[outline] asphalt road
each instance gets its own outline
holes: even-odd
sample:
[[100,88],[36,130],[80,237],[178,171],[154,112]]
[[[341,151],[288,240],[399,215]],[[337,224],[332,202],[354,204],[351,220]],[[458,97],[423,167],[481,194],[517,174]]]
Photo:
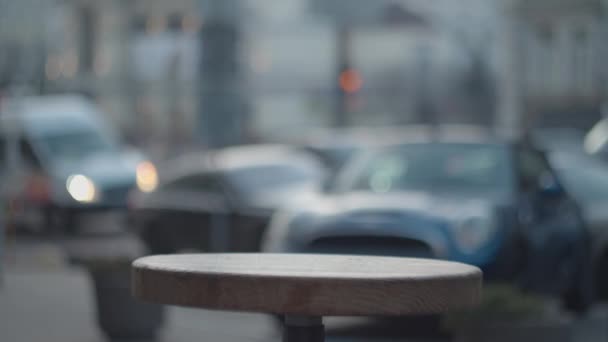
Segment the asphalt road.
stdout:
[[[4,255],[5,272],[0,290],[0,342],[101,342],[106,340],[97,325],[91,280],[83,267],[69,263],[68,252],[75,247],[97,245],[98,236],[84,238],[27,238],[9,239]],[[280,332],[273,319],[265,315],[219,312],[170,307],[160,341],[184,342],[205,340],[218,342],[227,341],[280,341]],[[608,341],[608,306],[600,305],[584,317],[579,319],[558,312],[559,319],[543,325],[527,326],[516,329],[515,334],[501,333],[488,341],[502,341],[548,340],[557,341]],[[408,337],[405,331],[411,330],[401,322],[388,324],[364,319],[328,319],[328,341],[387,341],[391,340],[424,341],[443,341],[447,339],[436,337]],[[465,337],[454,338],[459,341],[486,340],[486,335],[481,334],[477,338]]]

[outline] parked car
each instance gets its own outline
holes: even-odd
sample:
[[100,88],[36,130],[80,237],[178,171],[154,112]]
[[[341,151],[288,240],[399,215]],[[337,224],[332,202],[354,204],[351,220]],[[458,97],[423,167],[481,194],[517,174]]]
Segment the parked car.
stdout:
[[608,165],[594,158],[581,154],[575,153],[553,152],[549,156],[552,163],[565,186],[581,205],[583,214],[588,224],[592,238],[592,252],[597,293],[599,298],[604,300],[608,299],[608,190]]
[[570,310],[585,311],[593,300],[590,239],[578,204],[563,187],[542,153],[529,143],[494,138],[480,130],[479,134],[453,134],[447,129],[410,142],[373,149],[352,160],[338,176],[329,194],[322,199],[279,212],[273,218],[263,242],[264,252],[364,254],[438,258],[468,263],[481,267],[487,283],[508,282],[525,289],[561,297]]
[[39,230],[56,229],[76,230],[79,226],[100,223],[105,220],[116,221],[120,215],[114,209],[126,209],[126,196],[131,188],[138,186],[145,191],[152,191],[157,184],[156,168],[137,151],[123,146],[114,132],[103,120],[103,115],[94,104],[79,96],[62,95],[58,96],[24,97],[6,100],[0,114],[0,165],[10,204],[9,220],[15,225]]
[[282,205],[297,202],[316,195],[324,174],[323,169],[314,157],[290,147],[274,145],[259,145],[257,146],[236,147],[204,153],[186,155],[167,163],[170,167],[160,171],[161,181],[157,190],[149,193],[135,192],[132,198],[131,219],[136,230],[154,253],[171,253],[186,249],[209,251],[257,251],[262,234],[273,212]]

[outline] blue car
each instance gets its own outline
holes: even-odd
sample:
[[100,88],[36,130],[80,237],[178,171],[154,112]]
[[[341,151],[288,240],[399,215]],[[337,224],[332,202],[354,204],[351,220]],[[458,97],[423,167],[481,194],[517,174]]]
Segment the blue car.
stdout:
[[593,300],[593,275],[590,258],[590,239],[578,205],[564,188],[542,152],[525,142],[498,139],[487,134],[469,135],[432,134],[427,137],[379,148],[361,153],[340,172],[329,192],[305,206],[283,210],[274,216],[265,235],[263,249],[268,252],[363,254],[447,259],[475,265],[483,269],[486,283],[506,283],[515,285],[524,290],[560,297],[566,308],[575,312],[584,312]]

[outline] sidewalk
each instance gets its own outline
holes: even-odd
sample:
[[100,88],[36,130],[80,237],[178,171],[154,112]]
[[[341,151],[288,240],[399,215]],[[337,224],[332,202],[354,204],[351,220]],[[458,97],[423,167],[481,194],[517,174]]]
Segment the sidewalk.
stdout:
[[[80,267],[68,266],[64,247],[75,241],[41,241],[22,239],[8,249],[8,257],[5,269],[4,286],[0,288],[0,342],[102,342],[107,341],[97,327],[91,284],[87,272]],[[169,307],[165,328],[160,342],[186,342],[206,340],[218,342],[239,341],[280,341],[280,334],[272,318],[267,315],[223,312]],[[357,325],[353,327],[352,320],[338,321],[329,319],[328,342],[359,341],[382,341],[403,340],[401,327],[386,328]],[[599,306],[583,319],[573,322],[571,329],[571,340],[578,342],[608,341],[608,306]]]
[[[4,288],[0,292],[0,341],[15,342],[106,342],[105,338],[97,327],[89,280],[85,272],[77,269],[49,270],[19,270],[11,269],[7,274]],[[160,342],[182,342],[203,341],[228,342],[245,341],[266,342],[281,341],[280,334],[272,318],[266,315],[242,313],[232,313],[184,308],[169,307],[166,324]],[[393,332],[384,332],[356,329],[349,333],[348,323],[334,321],[332,325],[334,330],[342,330],[341,336],[329,336],[328,341],[332,342],[355,341],[389,341],[399,337]]]
[[[6,274],[4,287],[0,292],[0,340],[10,342],[34,342],[38,341],[59,342],[101,342],[106,341],[98,329],[95,319],[94,304],[88,277],[82,270],[70,269],[48,271],[38,270],[19,270],[11,269]],[[268,317],[262,315],[215,312],[171,307],[162,340],[181,342],[207,340],[220,341],[278,341],[279,337]]]
[[[23,238],[10,245],[9,251],[10,257],[7,261],[4,287],[0,289],[0,342],[102,342],[106,340],[97,326],[91,283],[87,273],[82,267],[68,266],[66,249],[72,249],[82,244],[87,247],[91,243],[80,239],[67,238],[56,240],[38,240],[30,238]],[[248,341],[273,342],[282,340],[274,318],[261,314],[233,313],[173,307],[169,307],[166,322],[160,342],[186,342],[206,340],[219,342]],[[402,338],[399,329],[374,328],[359,323],[370,323],[364,319],[327,319],[329,334],[328,341],[332,342],[355,341],[389,341]]]
[[[44,239],[40,238],[24,237],[8,242],[6,251],[4,283],[0,290],[0,341],[13,342],[102,342],[106,340],[96,323],[96,315],[92,284],[88,274],[83,268],[69,264],[66,249],[87,248],[96,237],[62,238]],[[271,319],[264,315],[243,314],[216,312],[170,307],[161,341],[189,342],[204,339],[219,341],[278,341],[280,338]]]

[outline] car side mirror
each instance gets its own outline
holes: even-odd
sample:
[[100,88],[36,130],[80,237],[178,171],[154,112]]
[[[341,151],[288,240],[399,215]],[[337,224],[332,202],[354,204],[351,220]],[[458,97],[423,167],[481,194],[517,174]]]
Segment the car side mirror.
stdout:
[[550,174],[546,174],[540,179],[538,187],[539,193],[544,197],[558,197],[564,194],[564,189],[554,176]]

